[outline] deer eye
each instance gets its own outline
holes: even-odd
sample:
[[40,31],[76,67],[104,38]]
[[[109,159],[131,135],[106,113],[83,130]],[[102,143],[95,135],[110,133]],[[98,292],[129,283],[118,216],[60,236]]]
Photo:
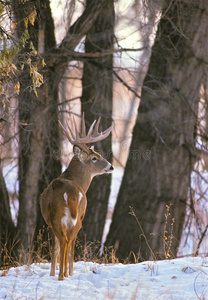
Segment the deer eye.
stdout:
[[94,156],[92,159],[93,162],[96,162],[97,161],[97,157]]

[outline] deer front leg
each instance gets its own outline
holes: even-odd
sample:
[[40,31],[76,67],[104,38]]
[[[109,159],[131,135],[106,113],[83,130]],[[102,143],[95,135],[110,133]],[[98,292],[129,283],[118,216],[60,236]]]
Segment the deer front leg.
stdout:
[[64,267],[66,254],[67,246],[67,240],[65,236],[64,235],[61,239],[60,244],[60,268],[58,280],[63,280],[64,278]]
[[51,269],[50,276],[55,276],[55,271],[56,267],[57,257],[59,253],[59,243],[57,237],[56,237],[52,228],[50,228],[51,235],[52,239],[52,254],[51,265]]

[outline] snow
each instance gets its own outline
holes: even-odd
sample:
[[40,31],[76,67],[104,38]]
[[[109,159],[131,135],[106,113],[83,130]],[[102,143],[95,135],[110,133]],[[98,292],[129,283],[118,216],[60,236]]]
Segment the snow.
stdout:
[[157,299],[161,300],[166,299],[176,300],[183,299],[208,299],[208,258],[198,257],[186,257],[171,260],[157,261],[147,261],[136,264],[102,264],[81,261],[74,264],[74,275],[66,278],[62,281],[58,281],[58,268],[57,266],[55,278],[50,276],[50,264],[46,263],[30,264],[32,265],[12,268],[7,271],[0,271],[0,299],[78,299],[82,300],[93,299],[117,299],[121,300],[134,299]]

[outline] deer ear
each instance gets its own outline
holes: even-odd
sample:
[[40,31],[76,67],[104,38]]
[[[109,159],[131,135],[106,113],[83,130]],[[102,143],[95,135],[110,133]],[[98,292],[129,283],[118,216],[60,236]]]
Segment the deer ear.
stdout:
[[80,156],[82,150],[77,146],[75,145],[73,148],[74,155]]
[[82,164],[85,164],[85,162],[87,158],[88,155],[87,154],[84,150],[79,147],[75,145],[73,148],[73,150],[74,154],[78,156],[78,158]]

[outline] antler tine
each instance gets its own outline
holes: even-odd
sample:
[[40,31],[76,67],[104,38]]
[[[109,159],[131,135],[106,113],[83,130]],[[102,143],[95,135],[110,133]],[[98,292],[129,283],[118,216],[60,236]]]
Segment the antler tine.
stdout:
[[82,115],[81,126],[81,136],[82,138],[86,136],[86,128],[85,124],[84,111]]
[[112,126],[107,129],[103,132],[100,132],[99,134],[98,130],[101,118],[100,116],[95,126],[94,131],[93,133],[92,133],[95,122],[95,120],[91,126],[86,139],[87,139],[87,143],[94,143],[102,140],[106,138],[110,133],[112,129]]
[[79,141],[80,137],[80,134],[77,128],[77,125],[75,121],[75,118],[73,117],[74,126],[75,130],[75,136],[76,134],[75,140],[76,142]]
[[96,122],[96,119],[91,125],[87,135],[86,138],[87,142],[89,143],[91,139],[92,134],[94,126]]
[[93,138],[92,142],[97,142],[102,140],[106,138],[107,138],[110,133],[112,129],[112,126],[111,126],[103,132],[97,134],[100,134],[98,136]]
[[96,120],[92,123],[88,132],[86,136],[86,129],[85,125],[84,114],[82,115],[81,126],[81,132],[78,131],[76,122],[74,117],[73,120],[75,133],[73,133],[69,125],[67,123],[67,131],[64,127],[60,121],[59,122],[66,136],[72,145],[78,144],[82,144],[93,143],[100,141],[106,138],[110,133],[112,129],[112,126],[107,129],[104,131],[99,133],[98,130],[101,118],[100,116],[97,122],[96,121]]
[[[66,124],[67,126],[67,128],[71,135],[70,140],[71,143],[74,143],[76,139],[76,138],[73,132],[68,124]],[[69,137],[69,134],[68,135]]]
[[[62,128],[66,136],[71,143],[72,144],[74,144],[75,138],[74,134],[73,133],[68,125],[67,126],[68,131],[66,130],[60,121],[61,120],[58,120],[60,125],[61,125]],[[71,137],[69,133],[69,131],[71,133]]]
[[100,116],[95,126],[93,135],[92,136],[92,137],[96,137],[99,136],[99,132],[98,131],[100,123],[101,117],[102,116]]

